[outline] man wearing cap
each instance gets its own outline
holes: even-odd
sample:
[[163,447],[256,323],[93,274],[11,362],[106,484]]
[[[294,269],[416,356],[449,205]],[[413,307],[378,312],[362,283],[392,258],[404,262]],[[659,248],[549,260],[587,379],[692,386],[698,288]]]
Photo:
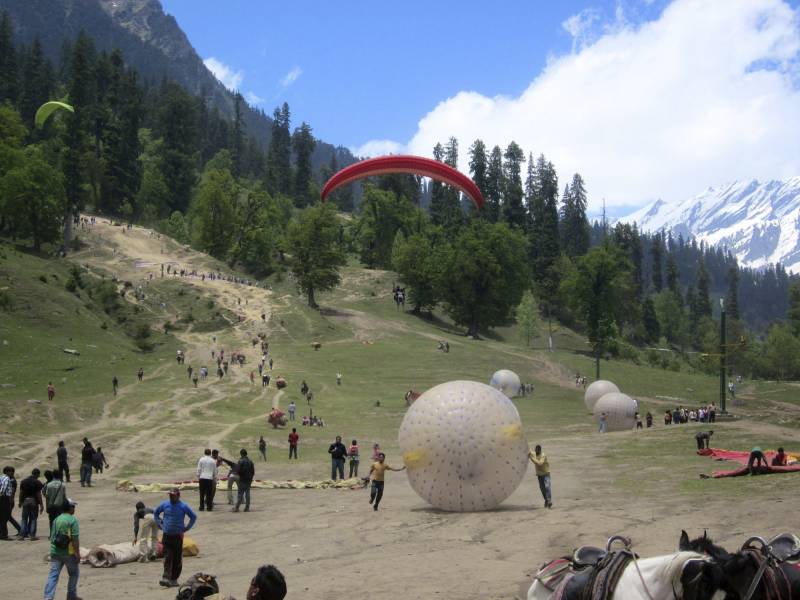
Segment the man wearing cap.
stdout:
[[[164,572],[159,584],[165,587],[177,587],[182,568],[182,553],[184,533],[192,528],[196,520],[196,515],[188,505],[180,500],[180,492],[178,488],[173,488],[169,493],[169,499],[161,503],[155,510],[153,515],[156,523],[163,531],[162,541],[164,556]],[[187,516],[189,517],[188,525],[184,523]]]
[[68,575],[67,600],[81,600],[77,595],[77,587],[79,575],[79,563],[81,558],[79,543],[79,523],[74,515],[77,502],[67,498],[64,505],[64,512],[54,520],[50,536],[50,569],[48,579],[44,591],[44,600],[54,600],[56,588],[62,567],[66,566]]

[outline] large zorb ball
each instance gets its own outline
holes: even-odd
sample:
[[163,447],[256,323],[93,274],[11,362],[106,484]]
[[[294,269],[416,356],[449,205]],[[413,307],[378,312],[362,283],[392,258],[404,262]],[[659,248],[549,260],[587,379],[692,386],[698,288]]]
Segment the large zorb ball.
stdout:
[[594,417],[598,422],[602,413],[606,413],[606,429],[608,432],[632,430],[635,424],[635,417],[638,407],[637,401],[625,394],[616,392],[603,395],[597,402],[594,408]]
[[485,384],[472,381],[454,381],[437,385],[423,393],[408,410],[399,430],[399,442],[411,485],[418,495],[434,506],[443,510],[461,512],[491,510],[514,492],[526,473],[528,447],[516,407],[503,393]]
[[489,385],[494,388],[500,391],[509,398],[515,398],[519,393],[521,383],[517,374],[512,371],[506,369],[502,369],[494,373],[490,381]]
[[612,382],[604,380],[597,380],[588,386],[585,392],[584,401],[589,412],[594,412],[595,405],[602,396],[609,393],[616,393],[620,392],[619,388]]

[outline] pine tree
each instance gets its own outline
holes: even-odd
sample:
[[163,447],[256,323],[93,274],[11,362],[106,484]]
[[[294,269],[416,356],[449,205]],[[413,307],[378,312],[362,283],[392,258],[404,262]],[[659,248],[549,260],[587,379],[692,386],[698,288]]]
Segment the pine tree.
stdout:
[[739,271],[738,266],[734,264],[728,269],[728,289],[725,304],[727,315],[736,320],[740,319],[738,294],[739,280]]
[[663,257],[663,248],[661,236],[657,233],[653,238],[651,244],[650,252],[652,263],[652,272],[651,270],[653,288],[656,293],[660,293],[663,288],[663,273],[662,269]]
[[307,123],[303,122],[294,132],[292,139],[292,147],[295,156],[294,191],[295,202],[296,206],[301,207],[307,206],[313,203],[313,200],[310,188],[312,181],[312,172],[311,155],[316,145],[316,141],[312,134],[311,128]]
[[[482,140],[476,139],[470,147],[469,152],[470,157],[469,162],[470,175],[486,200],[488,195],[488,164],[485,144]],[[484,220],[488,218],[487,208],[485,205],[479,214]]]
[[[446,218],[445,197],[445,188],[444,184],[434,179],[431,184],[431,189],[430,214],[432,222],[437,225],[443,225]],[[433,149],[433,159],[440,162],[444,162],[445,151],[441,143],[437,143]]]
[[800,281],[794,281],[789,288],[789,306],[786,317],[793,333],[795,336],[800,337]]
[[160,108],[158,116],[158,131],[162,140],[160,151],[159,169],[171,189],[169,212],[176,210],[185,212],[189,205],[192,191],[197,179],[197,138],[196,103],[183,88],[173,83],[165,82],[160,91]]
[[281,107],[274,110],[270,144],[267,155],[266,179],[267,189],[271,194],[279,194],[290,195],[292,190],[291,147],[290,120],[289,105],[285,102]]
[[710,285],[709,274],[703,261],[700,261],[696,282],[696,312],[698,317],[712,317],[712,308],[710,294]]
[[13,29],[11,19],[7,13],[4,11],[0,13],[0,103],[9,102],[13,104],[17,102],[19,90],[17,54],[13,38]]
[[581,256],[588,251],[590,242],[590,230],[588,220],[586,216],[587,200],[587,195],[584,182],[580,174],[576,173],[573,177],[571,184],[566,186],[562,203],[561,222],[562,240],[564,252],[570,257]]
[[44,55],[38,37],[33,42],[24,59],[20,102],[20,112],[25,122],[30,126],[33,122],[36,110],[45,102],[49,100],[55,86],[53,67]]
[[[462,224],[464,219],[463,211],[461,207],[460,192],[455,188],[451,186],[445,186],[444,195],[446,216],[445,221],[445,225],[450,226],[458,226]],[[458,140],[451,136],[445,148],[444,159],[445,164],[455,169],[458,169]]]
[[670,252],[667,254],[666,267],[666,273],[667,289],[674,294],[679,301],[682,300],[679,287],[679,273],[674,252]]
[[493,223],[498,222],[503,200],[503,192],[505,188],[504,172],[503,167],[503,153],[499,146],[494,146],[488,159],[485,196],[486,204],[484,211],[486,220]]
[[555,301],[560,280],[560,276],[555,267],[556,261],[560,254],[558,224],[558,179],[553,165],[545,159],[543,154],[536,161],[536,187],[531,214],[530,246],[531,251],[533,282],[538,291],[537,295],[549,305]]
[[523,204],[523,189],[521,175],[522,164],[525,160],[524,152],[519,145],[512,141],[508,146],[504,154],[503,170],[504,174],[504,184],[502,211],[503,220],[513,229],[525,231],[527,223],[526,213]]
[[139,87],[136,71],[126,70],[121,53],[115,49],[110,58],[112,71],[108,102],[110,117],[105,135],[104,154],[107,176],[103,181],[103,205],[113,214],[122,214],[129,218],[138,216],[142,207],[135,207],[135,200],[141,181],[141,175],[139,129],[142,113],[142,94]]
[[242,105],[244,101],[242,95],[237,91],[234,96],[234,116],[230,147],[232,163],[232,173],[235,178],[240,178],[243,174],[244,146],[245,126],[243,120]]
[[657,343],[660,338],[660,325],[657,317],[654,303],[651,297],[648,296],[643,303],[642,308],[642,321],[647,337],[647,342],[653,343]]

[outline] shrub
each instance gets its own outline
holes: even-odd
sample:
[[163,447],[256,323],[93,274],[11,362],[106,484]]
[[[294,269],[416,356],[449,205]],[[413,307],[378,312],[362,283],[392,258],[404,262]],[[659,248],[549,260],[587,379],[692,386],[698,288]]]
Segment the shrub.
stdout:
[[10,295],[5,289],[0,292],[0,309],[6,311],[10,311],[13,307],[13,303]]
[[47,284],[47,277],[43,274],[38,277],[38,278],[42,283]]
[[71,293],[75,293],[78,289],[78,285],[74,278],[70,277],[65,284],[65,289]]
[[146,339],[150,337],[151,333],[150,327],[147,324],[143,323],[136,326],[134,334],[134,338],[138,340],[142,340]]
[[215,304],[213,300],[211,299],[210,298],[207,302],[207,308],[209,309],[213,309]]
[[106,322],[102,322],[101,326],[100,327],[101,329],[106,330],[108,329],[108,326]]

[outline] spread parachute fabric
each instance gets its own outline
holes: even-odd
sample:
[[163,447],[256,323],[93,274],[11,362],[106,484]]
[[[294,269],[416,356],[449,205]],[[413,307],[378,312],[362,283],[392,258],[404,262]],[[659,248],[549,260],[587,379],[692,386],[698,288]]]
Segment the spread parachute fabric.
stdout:
[[321,192],[322,202],[326,201],[329,195],[338,188],[357,180],[368,177],[396,173],[402,173],[422,176],[434,179],[455,187],[469,197],[479,210],[485,202],[479,187],[466,175],[444,163],[429,158],[407,155],[388,155],[364,160],[353,164],[334,174],[326,183]]
[[67,110],[74,113],[74,109],[71,105],[58,101],[49,101],[40,106],[35,115],[34,121],[37,129],[41,129],[49,117],[57,110]]

